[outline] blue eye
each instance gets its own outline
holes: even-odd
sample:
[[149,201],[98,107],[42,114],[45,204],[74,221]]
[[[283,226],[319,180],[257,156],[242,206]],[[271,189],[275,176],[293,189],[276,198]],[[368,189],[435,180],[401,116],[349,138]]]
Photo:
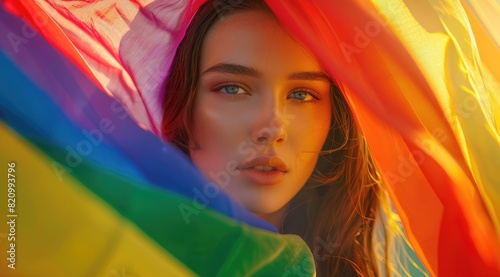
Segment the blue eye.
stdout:
[[296,99],[301,100],[305,100],[309,94],[305,92],[301,91],[297,91],[299,92],[294,92],[291,94],[289,95]]
[[307,90],[298,90],[289,94],[288,98],[292,98],[303,102],[311,102],[317,100],[319,100],[319,98],[315,92]]
[[244,91],[240,89],[241,88],[235,85],[226,85],[221,88],[225,93],[230,94],[237,94],[241,91],[239,90]]
[[249,94],[246,90],[241,87],[240,85],[232,83],[222,83],[213,88],[212,91],[222,93],[223,95],[232,97],[241,96],[245,94]]

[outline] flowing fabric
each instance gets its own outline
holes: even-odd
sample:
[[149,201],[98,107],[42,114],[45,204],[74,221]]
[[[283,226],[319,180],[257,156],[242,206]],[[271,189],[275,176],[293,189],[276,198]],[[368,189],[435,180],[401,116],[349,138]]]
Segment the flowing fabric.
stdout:
[[[392,218],[399,216],[411,246],[431,276],[500,276],[500,173],[497,165],[500,158],[500,67],[500,36],[498,32],[500,4],[496,1],[429,0],[425,1],[380,0],[364,1],[318,1],[266,1],[284,28],[316,55],[325,69],[339,84],[365,136],[397,215],[387,207],[379,218],[378,230],[401,229]],[[2,120],[31,143],[44,151],[44,156],[3,127],[3,134],[26,153],[26,164],[32,160],[41,167],[52,159],[68,166],[66,145],[77,145],[79,140],[89,138],[77,130],[94,130],[103,119],[114,115],[120,126],[103,140],[103,150],[93,151],[72,172],[62,169],[68,180],[75,180],[108,203],[106,216],[119,208],[110,199],[119,199],[118,189],[105,195],[97,191],[111,188],[86,179],[82,169],[121,176],[120,182],[141,184],[141,199],[164,197],[164,202],[184,203],[170,193],[194,199],[193,188],[204,191],[202,177],[192,177],[188,188],[164,185],[163,177],[180,184],[185,177],[168,176],[157,164],[169,165],[176,170],[183,168],[184,175],[197,176],[186,161],[179,164],[171,160],[183,160],[171,147],[161,144],[151,135],[141,134],[141,140],[153,146],[143,153],[126,135],[140,132],[130,120],[121,120],[127,115],[118,103],[104,100],[102,90],[122,103],[137,124],[156,135],[160,135],[161,115],[160,95],[174,54],[192,17],[203,1],[145,1],[102,1],[93,3],[77,1],[3,1],[4,7],[30,24],[9,25],[11,20],[2,20],[6,40],[2,41],[2,51],[15,63],[4,70],[14,71],[19,65],[34,85],[25,92],[42,88],[54,110],[59,109],[58,122],[69,119],[59,137],[40,121],[42,112],[28,114],[37,107],[29,104],[30,93],[18,98],[8,91],[15,91],[15,79],[2,76]],[[252,264],[229,255],[237,239],[227,242],[226,255],[218,255],[219,263],[210,267],[211,273],[230,264],[239,270],[248,269],[256,275],[269,267],[288,273],[291,267],[312,275],[312,257],[294,237],[285,238],[245,226],[249,225],[274,231],[271,227],[246,213],[221,192],[209,205],[207,225],[230,221],[219,230],[239,230],[239,238],[250,239],[255,232],[260,239],[298,250],[291,253],[284,251],[275,256],[271,250],[255,257]],[[135,221],[124,230],[124,236],[137,236],[134,242],[147,249],[157,262],[166,261],[157,270],[177,270],[186,274],[212,275],[183,258],[175,247],[158,241],[163,237],[149,232],[167,231],[160,228],[155,231],[153,220],[160,217],[146,218],[145,226]],[[74,64],[97,88],[65,82],[63,77],[78,74],[70,70],[59,77],[43,70],[52,70],[50,60],[28,58],[27,49],[33,46],[39,33]],[[75,133],[71,141],[61,140],[72,125]],[[383,257],[382,263],[397,264],[397,257]],[[2,156],[13,157],[12,149],[2,148]],[[397,244],[389,235],[383,235],[386,245]],[[82,199],[78,207],[97,201],[95,195],[92,200]],[[179,227],[178,234],[194,230]],[[147,194],[149,186],[161,190]],[[67,188],[77,189],[73,183],[65,183]],[[109,270],[104,262],[98,270]],[[207,246],[202,253],[215,250]],[[97,262],[87,260],[86,267]],[[164,206],[165,214],[173,208]]]
[[[497,117],[499,112],[498,92],[492,84],[498,84],[498,78],[483,65],[464,9],[459,1],[428,1],[420,2],[378,1],[361,4],[351,0],[340,4],[319,1],[290,5],[270,4],[280,19],[318,55],[326,68],[341,84],[362,128],[388,190],[408,232],[408,238],[430,272],[438,276],[498,276],[499,265],[498,228],[498,187],[500,177],[496,168],[500,154]],[[489,58],[499,58],[498,47],[495,52],[481,53]],[[317,19],[309,23],[297,20],[304,17]]]
[[[4,276],[153,276],[167,274],[177,276],[274,276],[284,273],[314,275],[314,265],[310,251],[305,243],[296,235],[279,235],[273,226],[257,218],[232,201],[212,184],[205,181],[185,157],[174,148],[137,126],[117,103],[100,91],[71,64],[38,38],[31,41],[33,48],[24,55],[12,55],[12,60],[23,59],[19,69],[4,53],[0,53],[1,76],[0,101],[1,118],[0,133],[3,142],[1,160],[4,165],[14,163],[16,206],[12,212],[2,209],[2,216],[16,215],[17,225],[14,231],[2,228],[2,234],[15,234],[15,260],[8,262],[16,269],[8,268],[3,262],[0,272]],[[45,84],[36,84],[30,79],[45,73],[34,62],[50,67],[44,76]],[[64,80],[58,80],[57,76],[64,76]]]

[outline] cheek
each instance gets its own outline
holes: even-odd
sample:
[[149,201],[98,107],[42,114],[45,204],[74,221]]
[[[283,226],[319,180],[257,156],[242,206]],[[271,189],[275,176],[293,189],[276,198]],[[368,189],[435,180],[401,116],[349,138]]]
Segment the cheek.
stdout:
[[220,151],[227,147],[222,148],[223,145],[233,144],[232,143],[238,135],[237,130],[238,122],[241,120],[230,111],[221,108],[208,97],[202,97],[196,102],[193,113],[193,129],[194,135],[200,147],[200,151]]
[[319,106],[312,106],[315,108],[308,110],[301,110],[295,114],[295,118],[291,122],[288,139],[291,149],[294,149],[296,154],[294,164],[296,169],[293,178],[304,182],[308,179],[313,172],[319,156],[330,130],[331,118],[331,108],[325,105],[321,105]]
[[219,121],[217,115],[209,113],[205,110],[198,110],[193,113],[193,134],[198,144],[198,148],[190,151],[190,156],[193,163],[208,179],[210,175],[217,174],[228,162],[230,155],[223,152],[225,150],[223,146],[228,138],[224,136],[216,135],[219,134],[225,134],[226,126]]
[[331,120],[331,108],[324,104],[317,107],[313,105],[310,109],[304,110],[303,109],[293,113],[293,119],[290,120],[288,139],[295,149],[299,149],[304,152],[313,153],[317,153],[321,150],[330,130]]
[[200,170],[206,174],[212,171],[226,170],[234,161],[238,159],[238,148],[242,143],[246,143],[247,135],[244,123],[245,119],[241,117],[241,111],[234,110],[230,107],[222,107],[219,100],[208,97],[200,97],[194,106],[193,117],[193,133],[194,137],[198,143],[199,149],[191,151],[190,155],[193,162]]

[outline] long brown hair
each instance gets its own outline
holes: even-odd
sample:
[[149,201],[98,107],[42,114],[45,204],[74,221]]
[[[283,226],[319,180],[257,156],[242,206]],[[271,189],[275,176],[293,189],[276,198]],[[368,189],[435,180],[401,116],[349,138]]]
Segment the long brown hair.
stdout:
[[[315,257],[318,272],[318,276],[376,276],[377,272],[372,240],[375,217],[379,199],[378,195],[380,180],[363,136],[355,122],[351,112],[340,91],[336,86],[332,86],[332,130],[329,134],[317,163],[316,169],[309,181],[292,201],[289,211],[284,221],[284,232],[298,234],[308,243]],[[305,220],[297,222],[297,217]]]
[[[318,276],[376,276],[377,273],[372,241],[375,216],[378,203],[378,192],[380,182],[363,136],[338,86],[332,85],[332,126],[317,164],[315,172],[310,180],[292,201],[283,222],[282,232],[297,234],[305,240],[313,252]],[[272,13],[263,0],[247,0],[243,1],[217,0],[204,3],[193,18],[184,38],[177,50],[166,83],[166,88],[163,104],[164,115],[162,125],[162,133],[164,138],[189,155],[190,145],[196,147],[191,127],[195,94],[198,83],[200,56],[205,35],[220,18],[239,11],[260,10]]]

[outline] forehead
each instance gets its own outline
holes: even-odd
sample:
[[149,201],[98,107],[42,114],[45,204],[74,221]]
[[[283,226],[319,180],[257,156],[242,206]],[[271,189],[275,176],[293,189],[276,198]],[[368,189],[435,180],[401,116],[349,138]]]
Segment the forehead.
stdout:
[[275,18],[267,12],[261,11],[243,11],[225,17],[213,26],[206,36],[203,45],[200,67],[202,72],[209,67],[221,62],[240,64],[252,67],[264,72],[268,71],[272,72],[281,71],[291,72],[298,71],[317,71],[321,70],[320,66],[310,53],[287,34],[279,24]]

